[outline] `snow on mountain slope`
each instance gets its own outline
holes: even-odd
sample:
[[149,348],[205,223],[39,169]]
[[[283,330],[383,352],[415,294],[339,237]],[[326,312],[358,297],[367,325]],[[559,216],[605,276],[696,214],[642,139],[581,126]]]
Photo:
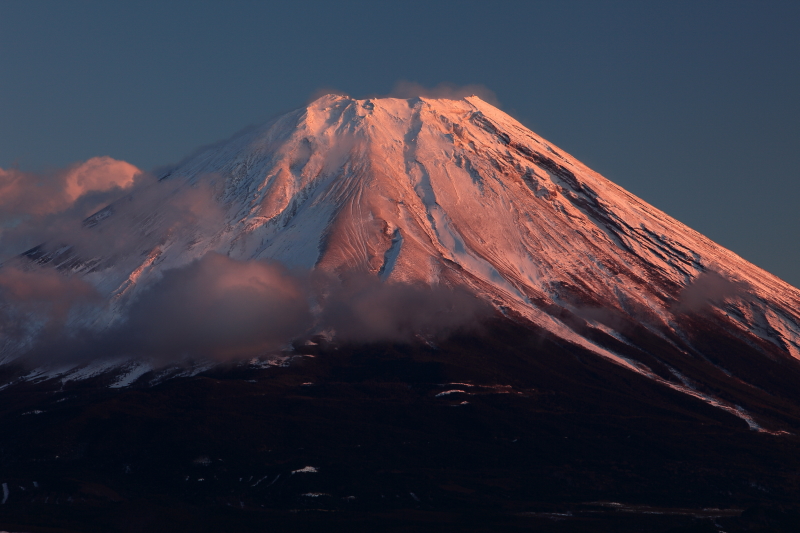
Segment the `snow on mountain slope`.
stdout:
[[[341,274],[350,271],[368,273],[390,282],[419,282],[469,288],[505,312],[528,320],[558,337],[604,356],[627,368],[695,395],[688,381],[661,356],[653,364],[630,331],[639,327],[681,356],[705,358],[712,365],[721,366],[693,344],[697,328],[714,327],[772,357],[800,358],[800,291],[718,245],[602,177],[499,110],[474,96],[459,100],[417,98],[360,100],[329,94],[302,108],[218,145],[200,151],[160,177],[159,185],[173,198],[194,194],[199,186],[212,186],[220,212],[205,222],[177,227],[163,225],[175,203],[158,200],[141,217],[143,237],[112,262],[96,259],[84,277],[124,307],[168,269],[181,266],[213,250],[240,260],[267,258],[295,267]],[[685,317],[703,315],[701,326]]]

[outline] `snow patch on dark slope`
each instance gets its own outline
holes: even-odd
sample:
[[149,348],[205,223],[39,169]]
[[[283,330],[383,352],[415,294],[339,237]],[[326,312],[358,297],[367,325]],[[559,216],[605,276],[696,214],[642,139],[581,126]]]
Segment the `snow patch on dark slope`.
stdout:
[[[465,289],[517,318],[639,374],[751,420],[741,407],[689,386],[681,361],[671,361],[672,374],[630,332],[635,329],[646,342],[660,342],[684,360],[710,358],[691,342],[708,326],[750,345],[766,359],[800,360],[800,291],[737,256],[602,177],[475,95],[458,100],[421,98],[360,100],[329,94],[304,107],[193,155],[161,177],[158,185],[176,199],[204,186],[213,191],[223,219],[215,225],[157,227],[174,201],[157,203],[140,216],[155,239],[135,241],[125,257],[91,259],[92,268],[82,274],[83,279],[114,299],[114,305],[91,320],[94,327],[112,327],[144,292],[172,269],[183,267],[213,251],[241,261],[265,260],[335,276],[357,271],[390,284],[409,283]],[[59,376],[93,375],[106,366],[94,364]],[[101,227],[116,215],[101,211],[85,231]],[[708,285],[709,276],[725,282]]]

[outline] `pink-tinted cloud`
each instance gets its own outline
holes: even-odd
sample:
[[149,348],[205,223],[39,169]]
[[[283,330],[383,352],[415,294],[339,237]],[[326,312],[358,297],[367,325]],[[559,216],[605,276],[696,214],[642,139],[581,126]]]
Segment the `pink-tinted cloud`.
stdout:
[[714,270],[707,270],[701,274],[681,291],[676,302],[673,306],[674,311],[686,313],[702,311],[712,304],[721,304],[726,298],[745,297],[749,294],[749,285],[740,281],[736,281]]
[[78,235],[83,219],[138,187],[155,180],[131,164],[108,157],[97,157],[61,170],[38,174],[14,169],[0,169],[0,262],[45,242],[58,240],[64,235]]
[[26,263],[24,270],[20,265],[7,264],[0,268],[0,356],[5,350],[12,349],[19,343],[29,346],[41,342],[49,343],[54,339],[62,339],[66,333],[64,328],[73,310],[80,311],[81,306],[91,306],[102,305],[102,299],[92,286],[78,277],[69,277],[54,269],[37,267]]
[[124,161],[116,160],[105,156],[90,159],[69,169],[64,176],[66,198],[73,202],[85,194],[96,191],[103,192],[116,188],[127,189],[134,185],[135,177],[142,172],[133,165]]
[[[0,263],[36,246],[46,253],[69,246],[71,255],[87,261],[96,258],[109,258],[117,254],[140,253],[157,245],[173,233],[191,230],[213,234],[222,224],[222,208],[216,200],[215,175],[203,175],[193,184],[180,180],[165,180],[160,182],[151,174],[142,172],[127,163],[106,158],[95,158],[64,171],[45,176],[32,175],[19,198],[26,200],[14,203],[14,210],[0,211]],[[51,196],[39,198],[33,192]]]
[[33,267],[24,270],[15,265],[8,265],[0,270],[0,302],[17,306],[27,312],[40,312],[47,318],[63,321],[71,308],[78,303],[98,300],[99,296],[93,287],[78,277],[69,277],[54,269]]
[[309,308],[308,295],[300,278],[278,264],[264,261],[237,261],[216,253],[211,253],[185,267],[165,272],[164,277],[138,299],[130,309],[125,327],[115,334],[121,345],[138,351],[132,355],[148,355],[171,359],[186,356],[225,359],[235,357],[253,357],[278,348],[310,327],[313,322]]
[[444,82],[432,87],[426,87],[418,83],[404,80],[396,82],[389,96],[399,98],[427,97],[431,98],[454,99],[461,99],[465,97],[474,95],[494,106],[499,107],[500,104],[495,93],[483,85],[477,84],[470,84],[461,86]]
[[[495,93],[484,85],[476,84],[459,85],[443,82],[431,87],[427,87],[419,83],[405,80],[399,80],[388,94],[372,94],[367,96],[375,98],[389,97],[406,99],[420,97],[457,100],[474,95],[496,107],[500,107],[500,103]],[[312,93],[308,99],[308,103],[312,102],[321,97],[330,94],[346,95],[346,93],[331,87],[321,87]]]
[[208,357],[216,359],[245,358],[260,356],[318,331],[333,332],[336,342],[412,342],[419,338],[442,339],[461,329],[474,329],[492,312],[491,308],[466,291],[446,288],[383,282],[366,274],[350,274],[344,281],[325,275],[290,271],[278,263],[260,260],[238,261],[217,253],[210,253],[189,265],[164,272],[163,278],[142,294],[127,311],[122,325],[86,342],[74,354],[79,357],[115,354],[142,355],[167,361],[190,357]]
[[[348,275],[344,281],[322,274],[290,271],[278,263],[260,260],[240,261],[215,253],[210,253],[186,266],[165,271],[162,278],[137,297],[113,326],[99,330],[79,325],[65,328],[67,315],[84,312],[83,304],[92,304],[94,311],[104,312],[104,302],[96,298],[92,289],[75,277],[67,278],[55,270],[39,269],[30,273],[14,270],[0,280],[0,303],[4,295],[13,306],[0,306],[0,330],[19,341],[28,362],[77,361],[118,356],[141,357],[166,363],[192,358],[207,358],[222,360],[258,357],[321,331],[332,333],[335,343],[394,342],[404,343],[443,339],[460,330],[475,330],[492,312],[492,308],[465,290],[384,282],[365,273]],[[48,320],[51,327],[36,330],[32,310]]]
[[491,307],[466,290],[436,285],[432,286],[417,284],[387,283],[367,274],[352,274],[341,281],[328,279],[317,286],[317,291],[321,287],[325,295],[321,300],[320,327],[334,331],[336,340],[347,342],[409,342],[419,338],[440,340],[461,329],[475,329],[493,312]]
[[38,174],[12,169],[0,169],[0,213],[3,218],[28,215],[37,216],[48,215],[68,210],[80,198],[90,193],[105,192],[130,188],[141,171],[130,163],[104,156],[93,158],[65,169],[43,174]]
[[[23,351],[28,362],[79,361],[118,356],[140,357],[165,363],[191,358],[209,358],[219,360],[256,357],[278,349],[293,339],[302,336],[313,324],[305,281],[278,264],[265,261],[237,261],[216,253],[210,253],[186,266],[166,271],[161,279],[139,295],[116,324],[101,330],[84,327],[63,328],[48,335],[38,335]],[[21,315],[0,314],[0,328],[23,335],[30,333],[30,329],[7,320]],[[64,300],[73,306],[80,301],[65,296]],[[42,293],[43,302],[48,302],[48,294]],[[62,275],[52,270],[53,275]]]

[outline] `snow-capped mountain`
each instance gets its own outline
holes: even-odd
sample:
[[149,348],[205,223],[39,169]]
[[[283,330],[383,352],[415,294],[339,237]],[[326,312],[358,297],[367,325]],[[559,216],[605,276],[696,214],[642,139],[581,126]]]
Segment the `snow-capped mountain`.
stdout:
[[[151,191],[164,191],[137,214],[138,237],[112,256],[74,263],[72,269],[114,301],[115,310],[123,309],[167,272],[213,251],[238,260],[271,259],[289,267],[340,275],[355,271],[391,283],[416,283],[468,289],[514,320],[530,323],[548,335],[745,418],[754,428],[759,426],[733,396],[727,399],[720,383],[744,382],[755,388],[770,388],[767,378],[751,370],[765,361],[796,367],[800,358],[800,291],[732,253],[607,180],[498,109],[474,96],[458,100],[418,98],[360,100],[329,94],[306,106],[197,153],[162,175]],[[175,206],[204,187],[212,189],[215,202],[191,224],[171,224]],[[98,230],[115,214],[113,205],[87,221],[88,231]],[[30,257],[57,263],[76,260],[68,254],[52,253]],[[789,382],[771,385],[789,390]]]

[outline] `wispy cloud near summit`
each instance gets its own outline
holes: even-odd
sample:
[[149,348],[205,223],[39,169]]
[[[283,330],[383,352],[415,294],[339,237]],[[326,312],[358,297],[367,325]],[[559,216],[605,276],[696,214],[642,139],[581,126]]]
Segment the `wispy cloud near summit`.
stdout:
[[388,96],[400,98],[427,97],[431,98],[458,99],[474,95],[478,97],[497,108],[500,104],[496,94],[485,86],[480,84],[470,84],[461,86],[445,82],[440,83],[432,87],[427,87],[421,84],[414,82],[405,80],[401,80],[396,83]]
[[[404,99],[420,97],[443,99],[452,99],[456,100],[475,95],[495,107],[500,107],[500,103],[495,92],[481,84],[474,84],[460,85],[444,82],[431,87],[416,82],[405,80],[398,80],[388,94],[375,93],[362,96],[355,95],[359,98],[400,98]],[[348,93],[329,86],[323,86],[312,93],[307,100],[307,104],[329,94],[339,94],[344,95]]]

